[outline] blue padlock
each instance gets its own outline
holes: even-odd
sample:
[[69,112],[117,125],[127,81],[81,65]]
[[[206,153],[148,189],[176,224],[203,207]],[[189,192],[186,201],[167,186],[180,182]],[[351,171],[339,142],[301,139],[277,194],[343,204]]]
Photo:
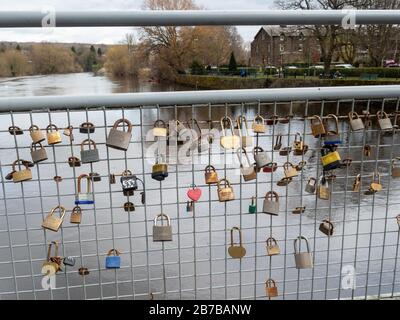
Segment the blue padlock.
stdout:
[[120,253],[119,251],[115,249],[111,249],[108,253],[106,259],[105,265],[106,269],[116,269],[120,268],[121,262]]

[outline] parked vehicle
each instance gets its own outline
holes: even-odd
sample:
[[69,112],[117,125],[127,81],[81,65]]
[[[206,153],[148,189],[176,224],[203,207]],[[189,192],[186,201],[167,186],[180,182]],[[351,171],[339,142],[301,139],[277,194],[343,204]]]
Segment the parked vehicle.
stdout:
[[351,69],[356,68],[352,65],[350,64],[339,64],[335,65],[335,68],[340,69]]

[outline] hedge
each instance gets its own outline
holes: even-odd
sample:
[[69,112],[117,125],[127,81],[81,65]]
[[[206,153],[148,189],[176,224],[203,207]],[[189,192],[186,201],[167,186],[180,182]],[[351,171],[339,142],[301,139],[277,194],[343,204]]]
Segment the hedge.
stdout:
[[[338,70],[342,75],[350,77],[359,77],[364,74],[376,74],[382,78],[400,78],[400,68],[382,68],[376,67],[374,68],[354,68],[348,69],[336,68],[332,68],[330,72],[334,73]],[[285,74],[292,76],[304,76],[304,74],[311,75],[315,74],[318,75],[325,72],[320,69],[314,69],[300,68],[298,69],[286,69]]]

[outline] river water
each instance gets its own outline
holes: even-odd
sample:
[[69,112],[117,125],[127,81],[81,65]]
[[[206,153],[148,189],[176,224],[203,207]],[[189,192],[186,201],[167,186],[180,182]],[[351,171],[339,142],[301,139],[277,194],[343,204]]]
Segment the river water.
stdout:
[[[34,168],[34,180],[40,174],[42,182],[33,181],[24,183],[24,190],[18,185],[2,180],[0,198],[0,298],[5,299],[85,299],[132,296],[138,299],[147,299],[152,291],[156,299],[217,299],[262,298],[266,295],[263,283],[270,276],[277,282],[280,298],[291,299],[330,299],[392,293],[400,290],[399,278],[393,270],[398,269],[398,228],[396,220],[400,182],[389,178],[389,158],[400,153],[398,136],[380,136],[375,126],[365,137],[365,143],[380,147],[363,165],[363,192],[369,183],[369,176],[377,167],[382,175],[383,191],[372,197],[351,193],[351,185],[360,168],[363,134],[357,133],[349,134],[347,123],[339,122],[345,143],[340,151],[343,157],[353,158],[354,164],[347,169],[337,170],[337,179],[331,186],[333,193],[332,201],[316,201],[314,196],[302,192],[309,177],[316,177],[319,164],[317,139],[307,136],[305,140],[311,150],[303,157],[308,164],[300,177],[287,187],[278,187],[275,182],[283,177],[280,169],[275,175],[259,174],[258,182],[241,185],[236,164],[228,165],[226,174],[234,185],[237,200],[226,205],[217,202],[214,188],[203,187],[203,197],[196,207],[195,219],[185,211],[186,191],[193,178],[197,185],[204,185],[202,170],[206,164],[170,166],[170,175],[162,184],[163,192],[160,200],[159,185],[146,174],[145,182],[147,190],[147,212],[135,195],[136,212],[130,218],[119,208],[126,200],[115,186],[111,188],[106,177],[109,172],[123,171],[124,161],[113,160],[109,169],[107,161],[101,161],[90,166],[91,171],[104,175],[103,181],[96,183],[96,211],[86,207],[83,223],[79,227],[69,224],[68,214],[60,233],[44,232],[40,227],[42,219],[59,199],[70,209],[75,188],[71,169],[65,164],[52,164],[53,160],[62,161],[71,155],[71,147],[66,143],[54,149],[48,148],[49,164],[44,163]],[[183,86],[94,77],[90,74],[71,74],[67,75],[43,76],[0,80],[0,97],[22,96],[117,93],[124,92],[192,90]],[[42,290],[40,270],[45,257],[45,244],[52,240],[63,240],[62,253],[77,257],[77,265],[56,276],[59,287],[51,292]],[[288,124],[270,125],[266,136],[260,137],[259,142],[280,166],[289,159],[272,152],[273,140],[270,136],[281,134],[292,143],[296,132],[304,132],[305,124],[299,117],[304,113],[304,105],[294,105],[293,110],[296,117]],[[160,210],[160,206],[171,216],[175,241],[165,244],[165,252],[151,240],[152,219]],[[279,216],[272,218],[264,214],[247,215],[247,206],[258,188],[258,208],[262,207],[262,195],[271,188],[281,195],[281,211]],[[314,254],[315,269],[298,272],[294,267],[293,241],[300,234],[307,236]],[[15,160],[15,142],[7,132],[11,119],[9,114],[0,115],[0,162],[8,164]],[[230,259],[226,249],[229,242],[229,229],[236,225],[242,227],[247,256],[240,262]],[[139,148],[141,138],[140,125],[151,125],[157,118],[157,112],[152,108],[141,113],[137,110],[126,110],[126,117],[134,123],[133,140]],[[88,113],[89,120],[99,128],[92,136],[99,146],[101,160],[106,158],[104,114],[101,110]],[[122,253],[122,268],[116,272],[104,269],[105,254],[112,247],[117,247]],[[357,290],[342,289],[342,266],[355,267]],[[282,255],[265,259],[265,239],[270,233],[277,239]],[[241,106],[227,108],[223,106],[212,108],[211,119],[217,122],[226,112],[234,118],[241,113]],[[319,222],[329,217],[335,226],[335,235],[329,238],[318,231]],[[128,168],[138,175],[151,172],[151,163],[143,165],[140,161],[129,161]],[[17,137],[20,156],[29,159],[29,134]],[[32,123],[28,114],[14,115],[15,124],[25,129]],[[52,121],[62,128],[68,126],[68,119],[65,112],[52,115]],[[47,114],[32,114],[33,122],[43,128],[47,126],[49,120]],[[75,127],[86,120],[86,112],[71,112],[71,122]],[[209,109],[204,107],[194,110],[196,119],[205,120],[209,119]],[[122,115],[117,111],[106,111],[107,127]],[[189,120],[193,115],[185,108],[178,108],[177,113],[180,120]],[[82,264],[92,271],[85,279],[78,275],[76,270]],[[244,111],[250,120],[257,114],[257,106],[246,106]],[[161,110],[161,118],[168,121],[175,118],[174,110]],[[143,154],[132,146],[126,156],[139,159]],[[299,205],[306,206],[306,213],[294,216],[290,211]],[[51,178],[57,174],[65,178],[58,190]],[[336,112],[336,104],[324,105],[324,113]],[[309,114],[320,113],[320,104],[309,108]],[[76,175],[87,172],[88,164],[76,169]],[[111,159],[119,158],[122,153],[111,150],[109,155]],[[278,109],[283,116],[289,111],[289,106],[284,105]],[[261,108],[262,114],[271,113],[272,105]],[[297,164],[303,158],[290,155],[289,160]],[[2,178],[9,172],[9,166],[2,166]],[[349,106],[344,105],[339,114],[347,114]],[[217,169],[221,177],[225,166],[219,164]],[[73,146],[74,154],[79,154],[79,146]],[[76,141],[83,138],[76,132]],[[192,168],[199,172],[192,175]],[[165,270],[160,265],[164,260]],[[11,293],[17,289],[20,294]],[[165,284],[167,293],[163,294]]]

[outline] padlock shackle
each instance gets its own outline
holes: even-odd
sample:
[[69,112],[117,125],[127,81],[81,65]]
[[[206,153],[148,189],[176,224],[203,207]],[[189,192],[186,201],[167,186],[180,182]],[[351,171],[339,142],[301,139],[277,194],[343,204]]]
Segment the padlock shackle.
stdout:
[[121,175],[121,176],[125,177],[128,176],[132,176],[133,175],[131,171],[129,170],[124,170]]
[[276,239],[272,237],[269,237],[266,241],[267,246],[272,246],[273,242],[276,246],[278,244]]
[[276,136],[275,142],[275,146],[282,144],[282,135],[280,134]]
[[157,225],[157,221],[161,218],[161,220],[164,218],[166,218],[167,222],[167,226],[170,226],[171,225],[171,221],[169,216],[167,214],[161,213],[155,217],[154,220],[154,225],[158,226]]
[[307,248],[307,252],[310,253],[309,241],[308,240],[305,236],[300,236],[298,237],[294,240],[294,250],[295,254],[301,253],[300,252],[300,247],[298,252],[297,250],[297,243],[299,239],[301,243],[301,240],[304,240],[306,243]]
[[257,147],[254,147],[252,151],[253,153],[253,155],[257,155],[259,153],[264,152],[263,148],[259,146],[255,146]]
[[[310,177],[308,180],[308,184],[314,186],[317,184],[317,180],[313,177]],[[313,185],[309,182],[314,181],[314,184]]]
[[238,148],[236,152],[238,157],[239,161],[241,167],[244,167],[243,162],[242,163],[243,157],[242,155],[243,153],[247,161],[249,167],[251,167],[251,164],[250,159],[246,150],[243,146],[242,148]]
[[388,114],[385,111],[381,110],[376,113],[378,114],[376,114],[378,119],[380,120],[389,118]]
[[[295,138],[294,142],[302,142],[303,140],[301,133],[297,132],[296,131]],[[297,139],[298,138],[300,139]]]
[[55,253],[54,257],[57,257],[58,255],[58,253],[59,245],[57,241],[53,241],[48,245],[47,258],[47,262],[50,262],[51,256],[51,252],[52,246],[54,243],[55,249]]
[[132,131],[132,123],[128,120],[124,118],[122,118],[118,120],[114,123],[113,128],[113,129],[117,130],[119,126],[120,125],[124,123],[128,126],[128,128],[127,132],[131,133]]
[[41,150],[42,148],[43,150],[43,146],[41,142],[33,142],[30,147],[31,152],[35,151],[34,150],[36,151],[37,149],[37,145],[39,145]]
[[275,202],[279,202],[279,195],[274,191],[270,191],[266,193],[265,198],[266,199],[270,200],[268,201],[273,201],[275,198]]
[[19,160],[14,161],[12,165],[12,170],[15,171],[16,171],[16,168],[15,168],[17,164],[22,164],[25,168],[25,170],[30,170],[28,165],[28,161],[21,159],[17,159]]
[[61,213],[60,218],[63,219],[65,215],[66,211],[65,207],[60,205],[57,206],[53,208],[52,209],[49,215],[52,216],[53,216],[56,210],[59,209],[60,209]]
[[326,118],[326,124],[328,124],[329,119],[333,119],[335,124],[336,129],[335,131],[329,130],[328,133],[331,133],[333,136],[333,134],[338,135],[339,133],[339,124],[338,117],[336,115],[332,114],[328,114]]
[[[192,127],[190,123],[194,124],[194,125],[197,129],[198,133],[198,137],[201,137],[202,136],[201,131],[201,129],[197,120],[192,118],[191,119],[187,121],[187,124],[190,130],[194,130],[197,131],[194,129],[192,129]],[[192,134],[192,131],[191,132]],[[193,135],[192,136],[193,138]]]
[[360,118],[358,114],[356,113],[358,112],[352,111],[350,112],[349,112],[348,116],[350,120],[355,120]]
[[255,196],[252,196],[251,201],[251,205],[253,205],[254,207],[256,198]]
[[32,125],[29,127],[29,131],[32,132],[36,131],[40,131],[40,128],[36,125]]
[[265,124],[265,120],[262,116],[258,114],[254,119],[253,122],[257,124],[263,124],[263,125]]
[[269,288],[275,288],[276,286],[276,282],[272,279],[268,279],[265,283],[266,287]]
[[224,125],[227,123],[229,123],[229,125],[232,136],[234,136],[234,133],[233,122],[231,118],[227,116],[221,118],[220,124],[221,122],[221,127],[223,135],[221,136],[227,136],[226,129],[227,131],[227,127]]
[[396,219],[399,226],[400,228],[400,214],[396,216]]
[[81,214],[82,212],[82,210],[80,206],[75,206],[72,211],[72,214]]
[[115,256],[119,256],[120,254],[120,252],[116,249],[112,248],[114,249],[110,249],[107,254],[107,256],[111,256],[111,255]]
[[53,132],[53,130],[54,128],[54,131],[58,131],[58,127],[54,124],[49,124],[46,128],[46,132],[49,133],[49,132]]
[[293,164],[291,162],[288,162],[284,163],[283,167],[285,170],[289,170],[289,166],[292,168],[294,168]]
[[81,193],[81,180],[84,178],[88,179],[87,180],[87,193],[89,193],[91,192],[91,188],[90,179],[89,175],[85,174],[81,174],[78,178],[77,181],[77,185],[78,193]]
[[81,146],[81,150],[84,150],[84,146],[87,145],[89,146],[89,150],[91,150],[91,145],[93,145],[93,148],[94,150],[97,149],[97,146],[95,142],[91,139],[86,139],[82,141]]
[[379,172],[374,172],[372,178],[372,182],[375,183],[381,184],[381,174],[380,176]]
[[323,122],[320,116],[316,115],[313,116],[309,119],[312,126],[314,121],[318,121],[319,123],[319,124],[323,125]]
[[242,137],[249,136],[249,129],[247,119],[244,115],[239,115],[236,120],[238,127],[239,136]]
[[95,127],[93,123],[89,122],[85,122],[81,124],[80,127],[80,128],[85,129],[90,129]]
[[332,222],[328,219],[325,219],[321,222],[329,224],[331,229],[333,230],[334,228],[334,226]]
[[162,128],[166,129],[167,127],[165,121],[164,121],[160,119],[156,120],[154,124],[154,128]]
[[224,187],[226,188],[231,187],[230,183],[227,179],[223,178],[224,179],[219,180],[217,184],[217,188],[220,189],[221,189],[221,183],[224,182]]
[[205,173],[207,173],[216,172],[216,170],[214,166],[210,165],[208,165],[205,169]]
[[230,230],[231,246],[234,246],[235,242],[234,244],[233,237],[233,233],[235,230],[238,231],[239,235],[239,245],[242,246],[242,233],[240,228],[238,227],[234,227]]

